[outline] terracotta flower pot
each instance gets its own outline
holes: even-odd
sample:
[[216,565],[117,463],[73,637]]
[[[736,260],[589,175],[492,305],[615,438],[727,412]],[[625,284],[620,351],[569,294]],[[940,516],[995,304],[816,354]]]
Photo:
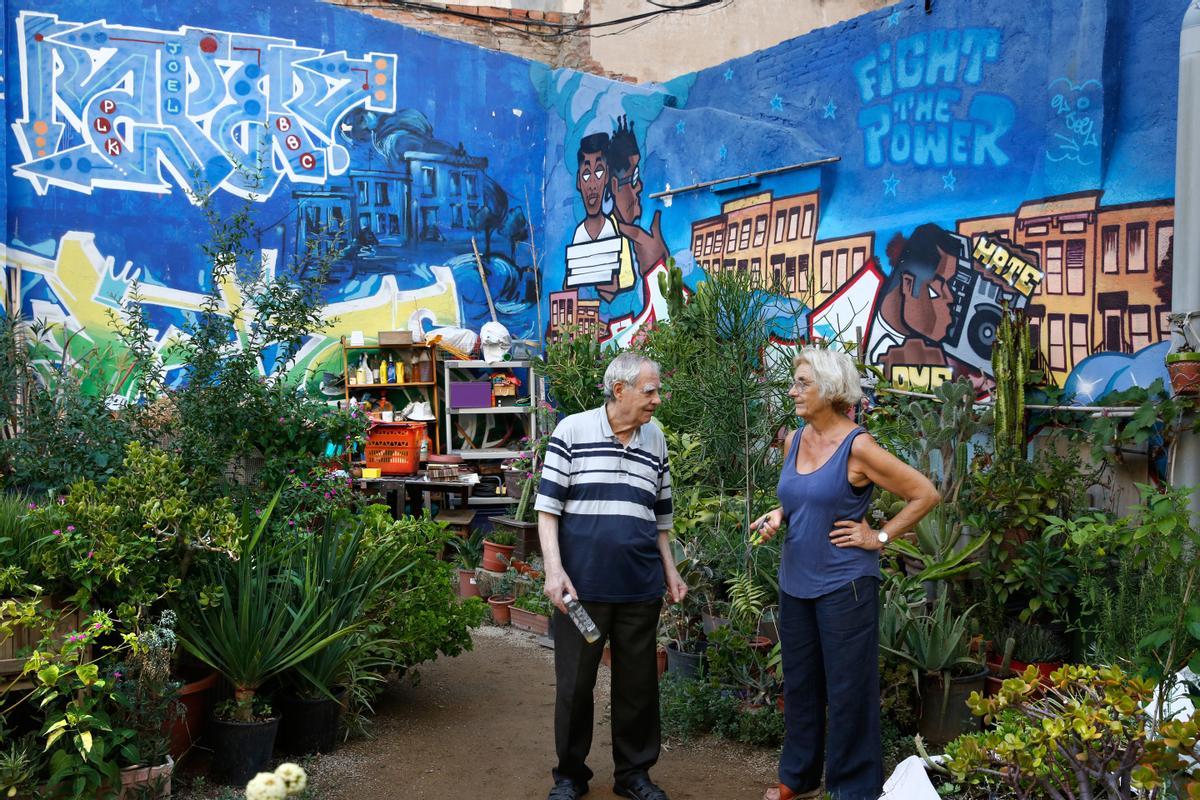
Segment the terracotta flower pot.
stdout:
[[493,596],[488,598],[488,602],[491,609],[491,613],[493,620],[497,625],[504,626],[509,625],[511,620],[511,607],[515,599],[510,596]]
[[507,564],[511,559],[515,546],[502,545],[496,544],[485,538],[483,544],[484,551],[481,565],[483,569],[495,572],[504,572],[507,568]]
[[175,762],[169,755],[165,763],[155,767],[131,767],[120,770],[121,790],[119,796],[120,800],[136,798],[143,800],[168,800],[171,795],[171,781]]
[[510,615],[511,623],[514,627],[544,636],[549,635],[550,617],[519,608],[514,605],[510,609]]
[[774,643],[769,637],[763,636],[752,636],[749,641],[751,648],[756,651],[764,653],[770,651],[774,644]]
[[1166,355],[1166,364],[1173,390],[1176,395],[1192,395],[1200,393],[1200,352],[1177,352]]
[[479,587],[476,578],[475,570],[471,569],[464,569],[460,568],[458,571],[458,592],[460,597],[464,598],[481,596]]
[[179,699],[184,707],[183,715],[169,723],[170,753],[173,759],[180,760],[201,736],[205,729],[212,700],[212,690],[219,677],[217,671],[212,671],[203,677],[187,682],[181,687]]
[[603,647],[601,662],[607,667],[611,668],[611,646],[607,643]]
[[657,659],[657,676],[660,680],[665,673],[667,666],[667,652],[666,648],[660,645],[657,649],[656,655]]

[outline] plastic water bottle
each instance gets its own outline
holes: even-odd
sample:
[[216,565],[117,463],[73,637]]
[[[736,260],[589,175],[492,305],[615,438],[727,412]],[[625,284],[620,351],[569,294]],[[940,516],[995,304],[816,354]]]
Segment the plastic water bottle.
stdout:
[[595,643],[600,637],[600,631],[586,610],[579,601],[569,594],[563,594],[563,601],[566,606],[568,615],[589,644]]
[[428,460],[429,452],[429,442],[428,438],[423,438],[420,443],[419,450],[419,462],[425,462]]

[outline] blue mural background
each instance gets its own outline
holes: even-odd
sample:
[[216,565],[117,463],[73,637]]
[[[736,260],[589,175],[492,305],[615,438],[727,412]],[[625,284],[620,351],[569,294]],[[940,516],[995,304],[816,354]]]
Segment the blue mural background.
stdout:
[[[861,339],[870,357],[919,389],[963,373],[987,391],[988,308],[1005,301],[1029,311],[1051,375],[1086,396],[1113,378],[1106,365],[1123,365],[1121,383],[1146,384],[1161,373],[1161,359],[1138,356],[1160,341],[1170,294],[1178,27],[1185,5],[1177,0],[1038,0],[1017,8],[981,2],[901,3],[666,83],[633,86],[446,41],[313,0],[285,4],[254,0],[217,11],[174,0],[107,6],[73,0],[6,0],[5,264],[22,269],[22,311],[106,340],[107,316],[136,276],[146,286],[163,345],[191,314],[208,274],[197,246],[208,234],[184,191],[189,155],[211,181],[225,180],[216,202],[231,209],[242,192],[221,153],[269,147],[277,172],[259,209],[261,247],[283,260],[333,223],[345,224],[353,240],[326,298],[340,323],[301,351],[300,369],[318,368],[332,358],[339,334],[423,325],[477,328],[490,317],[468,240],[480,241],[501,322],[520,339],[556,335],[572,323],[620,345],[666,312],[656,286],[669,255],[693,288],[715,269],[742,271],[775,296],[775,333],[786,341],[814,335]],[[593,134],[606,168],[603,203],[588,210],[576,161],[581,141]],[[526,229],[531,225],[542,265],[540,330]],[[674,189],[825,159],[827,163],[671,194]]]
[[[544,223],[540,201],[546,120],[521,59],[441,39],[318,2],[274,3],[261,0],[212,6],[170,1],[107,5],[85,2],[8,2],[6,28],[6,182],[8,265],[22,265],[22,312],[86,330],[98,343],[106,340],[104,311],[115,306],[135,277],[141,281],[163,344],[193,311],[197,292],[208,291],[209,272],[199,247],[210,235],[200,212],[183,191],[197,164],[215,190],[216,207],[229,212],[241,202],[237,173],[221,154],[240,149],[242,162],[252,166],[259,151],[271,153],[254,223],[261,248],[280,261],[336,221],[344,225],[352,246],[335,268],[326,300],[341,322],[306,346],[300,368],[315,367],[333,358],[340,333],[408,328],[412,311],[425,305],[424,327],[459,326],[476,330],[490,317],[470,245],[472,235],[484,253],[499,318],[517,337],[535,337],[537,316],[527,227],[540,236]],[[51,80],[52,57],[63,71]]]
[[[829,335],[835,327],[820,322],[838,314],[838,291],[869,297],[869,308],[840,309],[868,339],[879,332],[876,318],[886,310],[888,275],[917,228],[928,223],[961,235],[968,256],[980,232],[1003,232],[1013,259],[1019,254],[1051,279],[1019,302],[1041,315],[1041,347],[1049,351],[1061,318],[1065,340],[1054,339],[1051,370],[1060,382],[1091,353],[1139,350],[1161,338],[1162,311],[1168,306],[1170,263],[1161,263],[1171,240],[1177,64],[1173,57],[1185,4],[1177,1],[1042,0],[1013,7],[970,0],[935,4],[931,15],[918,3],[901,3],[659,86],[628,87],[590,76],[554,74],[541,79],[543,101],[550,110],[547,196],[549,253],[565,254],[585,210],[576,187],[576,145],[585,134],[611,132],[622,115],[632,123],[641,146],[642,227],[660,211],[662,236],[692,287],[715,267],[754,272],[755,255],[764,291],[772,283],[771,259],[797,256],[817,284],[824,242],[846,239],[846,250],[864,254],[806,296],[801,286],[786,292],[781,314],[813,309],[813,319],[797,326],[788,318],[777,327]],[[566,256],[548,266],[545,285],[563,288],[573,302],[598,302],[599,336],[625,340],[633,330],[611,322],[640,314],[653,299],[653,287],[638,286],[609,301],[587,285],[569,285]],[[749,265],[740,264],[746,247],[696,254],[695,235],[718,219],[736,225],[740,199],[769,215],[764,245],[751,244]],[[989,369],[944,355],[946,338],[918,328],[915,366],[937,368],[923,378],[927,387],[954,373],[968,373],[986,389]],[[805,252],[781,244],[773,226],[783,197],[807,196],[818,210],[814,240]],[[749,185],[724,186],[653,200],[650,193],[830,157],[835,163],[758,178]],[[1146,384],[1162,372],[1161,359],[1138,359],[1134,382]],[[861,274],[884,287],[875,291],[854,279]],[[1120,239],[1103,239],[1102,228],[1119,232]],[[1012,274],[997,284],[1012,293]],[[1141,330],[1147,306],[1151,329]],[[568,323],[564,301],[557,318]],[[992,260],[991,278],[1003,277]],[[954,307],[955,320],[970,308]],[[979,273],[990,269],[974,258]]]

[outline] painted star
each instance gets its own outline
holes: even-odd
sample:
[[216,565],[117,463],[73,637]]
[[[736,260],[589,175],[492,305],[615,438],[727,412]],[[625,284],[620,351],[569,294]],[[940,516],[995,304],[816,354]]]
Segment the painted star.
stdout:
[[900,179],[896,178],[894,172],[890,176],[882,181],[884,185],[884,196],[890,195],[894,197],[897,196],[897,187],[900,182]]
[[886,17],[887,21],[888,27],[898,27],[903,15],[899,7],[897,7]]
[[732,67],[728,67],[724,74],[724,78],[727,82],[732,80],[734,76],[734,71]]
[[722,145],[719,150],[719,157],[721,161],[726,160],[728,154],[728,150],[726,146]]
[[837,106],[831,98],[825,106],[823,117],[825,119],[836,119]]
[[685,120],[679,120],[676,125],[676,129],[677,133],[683,134],[685,131]]
[[778,93],[771,99],[770,104],[772,108],[777,111],[781,111],[783,106],[783,99]]
[[954,191],[957,180],[957,177],[954,175],[953,170],[949,170],[946,174],[942,176],[943,183],[946,190]]

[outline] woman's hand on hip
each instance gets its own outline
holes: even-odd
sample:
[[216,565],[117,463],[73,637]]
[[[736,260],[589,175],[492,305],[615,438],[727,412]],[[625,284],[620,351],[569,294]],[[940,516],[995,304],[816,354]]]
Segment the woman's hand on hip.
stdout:
[[750,542],[755,545],[767,542],[778,532],[783,523],[783,511],[781,507],[773,510],[761,516],[752,522],[750,526]]
[[835,523],[835,528],[828,534],[833,545],[840,548],[855,547],[866,550],[873,551],[882,549],[883,544],[879,539],[878,533],[864,521],[841,520]]

